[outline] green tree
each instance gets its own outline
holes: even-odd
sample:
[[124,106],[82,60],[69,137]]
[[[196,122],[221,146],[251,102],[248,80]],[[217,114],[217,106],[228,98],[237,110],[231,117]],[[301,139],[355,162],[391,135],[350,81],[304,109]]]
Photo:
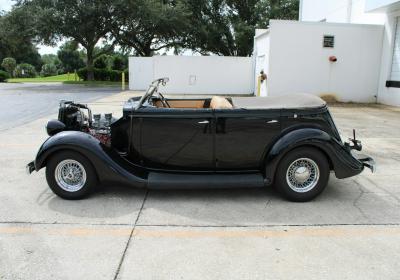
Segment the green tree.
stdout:
[[67,41],[62,45],[57,53],[57,56],[61,63],[60,69],[61,68],[63,72],[73,72],[85,66],[85,63],[81,56],[80,52],[78,50],[78,45],[76,42],[72,41]]
[[128,57],[124,55],[120,54],[113,54],[111,58],[111,67],[113,70],[117,70],[121,71],[127,69],[128,67]]
[[193,0],[186,0],[187,5],[191,11],[191,27],[185,38],[185,43],[186,47],[205,55],[212,53],[220,55],[231,56],[251,56],[253,49],[253,41],[256,28],[267,28],[269,24],[270,19],[298,19],[299,0]]
[[18,64],[15,70],[15,76],[19,78],[31,78],[36,77],[37,73],[34,66],[30,64],[26,63],[21,63],[23,64]]
[[58,74],[57,69],[57,67],[53,64],[44,64],[40,73],[40,75],[45,77],[49,76],[53,76]]
[[182,41],[182,37],[185,31],[188,30],[190,12],[187,8],[186,3],[182,0],[165,0],[161,1],[155,0],[151,1],[147,0],[126,0],[117,2],[116,11],[115,23],[112,34],[120,45],[125,49],[130,49],[134,50],[135,54],[141,56],[151,56],[156,52],[163,49],[177,48],[183,46]]
[[94,60],[94,67],[100,69],[104,69],[108,68],[109,55],[103,54],[99,56]]
[[41,56],[42,63],[45,64],[52,64],[57,65],[61,63],[61,62],[58,57],[57,55],[53,54],[45,54]]
[[35,29],[33,28],[35,20],[31,13],[26,9],[22,7],[14,7],[11,11],[5,14],[0,14],[0,62],[6,57],[13,57],[17,63],[28,63],[34,65],[36,69],[40,69],[42,64],[39,54],[35,45]]
[[93,80],[93,64],[94,60],[99,53],[95,54],[94,51],[96,45],[101,39],[105,38],[110,31],[113,25],[113,14],[114,8],[111,1],[103,0],[47,0],[21,0],[18,5],[26,7],[35,12],[36,22],[35,26],[41,41],[47,44],[53,44],[57,41],[63,38],[72,39],[83,47],[86,51],[86,63],[88,70],[88,80]]
[[13,72],[16,67],[17,64],[15,59],[11,57],[6,57],[8,58],[4,58],[1,65],[10,75],[11,76],[13,76]]

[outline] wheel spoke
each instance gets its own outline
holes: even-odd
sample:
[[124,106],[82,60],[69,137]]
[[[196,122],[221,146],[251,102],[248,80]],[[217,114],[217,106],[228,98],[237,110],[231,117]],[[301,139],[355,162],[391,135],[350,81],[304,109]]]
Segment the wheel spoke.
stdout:
[[311,159],[307,158],[301,158],[296,160],[290,164],[286,174],[286,179],[289,186],[294,191],[302,193],[307,192],[314,188],[317,184],[319,179],[319,174],[320,174],[318,165]]
[[85,169],[82,164],[74,160],[68,159],[60,162],[57,166],[55,170],[55,178],[58,185],[64,190],[70,192],[74,192],[78,191],[85,185],[86,181],[86,173]]

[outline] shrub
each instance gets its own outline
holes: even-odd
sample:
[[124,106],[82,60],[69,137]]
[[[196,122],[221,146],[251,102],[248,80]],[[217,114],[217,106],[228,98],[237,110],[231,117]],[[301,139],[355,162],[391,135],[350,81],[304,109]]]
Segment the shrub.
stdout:
[[95,69],[98,70],[94,72],[95,80],[102,81],[110,81],[110,70],[104,69]]
[[109,74],[109,80],[112,81],[121,81],[121,76],[122,72],[117,70],[109,70],[108,76]]
[[1,66],[12,76],[17,64],[15,59],[11,57],[7,57],[3,59]]
[[57,75],[57,67],[53,64],[44,64],[40,73],[41,76],[45,76],[44,77]]
[[[94,75],[94,79],[97,81],[112,81],[116,82],[121,81],[122,75],[122,71],[115,70],[101,69],[95,68],[93,69]],[[78,70],[77,73],[80,79],[87,80],[87,74],[88,72],[86,67]],[[125,80],[128,81],[128,71],[125,71]]]
[[5,82],[9,77],[10,79],[10,76],[8,72],[0,70],[0,82]]
[[108,61],[109,59],[107,55],[103,54],[101,55],[94,60],[94,67],[100,69],[104,69],[108,67]]
[[128,62],[128,58],[121,55],[113,55],[111,59],[111,69],[115,70],[119,70],[121,71],[125,69],[126,69]]
[[31,78],[36,77],[37,74],[35,69],[33,65],[25,63],[23,63],[18,65],[17,65],[15,69],[15,76],[19,78]]
[[83,68],[82,68],[78,70],[77,69],[77,74],[80,79],[86,81],[87,79],[87,68],[85,67]]

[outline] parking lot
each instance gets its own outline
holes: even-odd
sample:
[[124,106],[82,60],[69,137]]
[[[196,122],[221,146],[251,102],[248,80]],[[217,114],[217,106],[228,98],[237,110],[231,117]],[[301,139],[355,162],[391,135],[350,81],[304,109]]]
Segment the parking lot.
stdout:
[[[150,191],[111,185],[103,186],[88,199],[77,201],[65,201],[55,196],[47,186],[44,170],[29,176],[25,172],[25,164],[32,160],[41,143],[47,138],[44,127],[48,118],[56,118],[56,105],[53,101],[55,111],[44,107],[23,122],[12,122],[6,118],[0,121],[0,192],[0,279],[202,279],[398,279],[400,271],[400,123],[400,108],[377,105],[336,105],[331,107],[332,114],[343,138],[351,136],[353,127],[357,129],[357,137],[363,142],[363,152],[372,156],[377,161],[377,172],[373,174],[368,170],[356,177],[338,181],[332,173],[327,190],[310,203],[293,203],[285,201],[271,189],[238,190],[168,191]],[[99,96],[94,94],[85,100],[91,105],[94,112],[111,112],[121,116],[123,102],[131,95],[110,89]],[[11,107],[10,98],[2,98],[2,107]],[[65,94],[83,91],[71,88]],[[24,111],[16,107],[17,114],[23,116]],[[0,89],[0,96],[7,91]]]

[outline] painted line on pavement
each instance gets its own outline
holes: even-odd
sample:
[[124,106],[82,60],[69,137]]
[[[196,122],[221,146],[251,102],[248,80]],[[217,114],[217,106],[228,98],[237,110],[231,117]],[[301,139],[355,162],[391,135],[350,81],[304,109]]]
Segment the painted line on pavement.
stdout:
[[[366,227],[347,228],[342,227],[320,228],[307,228],[295,229],[291,228],[285,229],[248,229],[244,230],[220,229],[219,230],[204,228],[204,230],[194,229],[183,229],[179,230],[173,229],[144,229],[136,228],[133,235],[139,238],[247,238],[279,238],[302,237],[352,237],[350,238],[381,236],[391,236],[400,237],[400,226],[392,227]],[[0,235],[36,235],[40,234],[68,236],[75,237],[110,236],[129,236],[133,229],[126,227],[122,228],[102,229],[78,227],[68,228],[64,227],[57,229],[51,229],[47,228],[43,229],[31,227],[8,227],[0,227]]]

